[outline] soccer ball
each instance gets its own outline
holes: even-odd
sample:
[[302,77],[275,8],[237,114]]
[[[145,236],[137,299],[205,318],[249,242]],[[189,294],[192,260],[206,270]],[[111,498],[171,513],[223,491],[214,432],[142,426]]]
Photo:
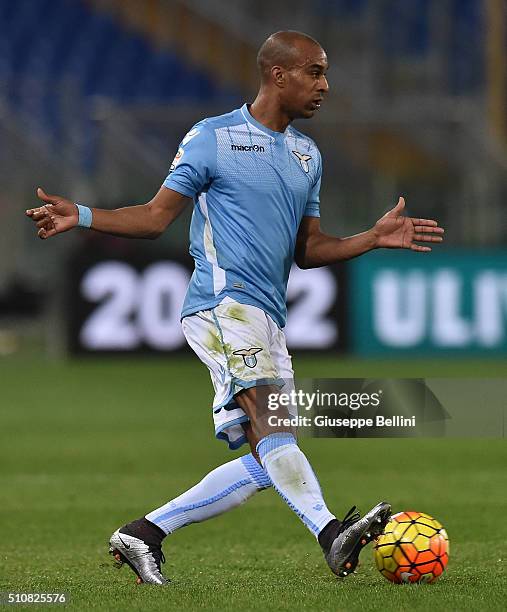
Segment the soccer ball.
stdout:
[[385,578],[395,583],[434,583],[444,570],[448,562],[449,548],[449,541],[446,531],[439,522],[427,514],[413,511],[405,511],[392,516],[383,533],[377,540],[374,549],[374,555],[377,568]]

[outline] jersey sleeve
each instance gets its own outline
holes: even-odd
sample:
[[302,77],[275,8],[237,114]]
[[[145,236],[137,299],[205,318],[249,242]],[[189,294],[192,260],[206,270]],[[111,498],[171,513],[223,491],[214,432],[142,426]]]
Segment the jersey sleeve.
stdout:
[[320,217],[320,192],[322,173],[322,162],[321,157],[319,152],[318,159],[318,164],[315,179],[309,194],[308,200],[304,211],[303,216]]
[[216,170],[216,139],[214,131],[204,123],[199,123],[194,126],[185,136],[181,142],[170,168],[169,173],[163,184],[166,187],[188,197],[195,198],[213,180]]

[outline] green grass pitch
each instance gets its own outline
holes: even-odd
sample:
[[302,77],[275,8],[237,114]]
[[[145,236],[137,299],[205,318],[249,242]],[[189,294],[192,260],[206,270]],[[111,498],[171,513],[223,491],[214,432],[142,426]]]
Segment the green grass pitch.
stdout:
[[[358,574],[340,582],[328,570],[315,540],[273,491],[264,491],[239,509],[205,523],[191,526],[169,537],[163,546],[168,561],[163,570],[173,581],[167,589],[136,585],[129,569],[116,570],[107,554],[107,538],[117,526],[161,504],[198,481],[209,469],[237,455],[213,438],[209,406],[212,388],[206,371],[196,359],[93,361],[47,364],[33,360],[0,361],[1,396],[0,401],[0,591],[70,593],[69,609],[136,610],[333,610],[504,610],[507,597],[506,574],[507,448],[504,440],[301,440],[319,477],[329,505],[340,517],[354,503],[364,512],[382,498],[392,502],[394,510],[416,509],[435,515],[448,530],[451,545],[449,568],[435,585],[391,585],[375,570],[371,548],[363,552]],[[506,361],[476,362],[380,361],[370,362],[325,358],[295,358],[296,371],[301,377],[390,376],[505,376]]]

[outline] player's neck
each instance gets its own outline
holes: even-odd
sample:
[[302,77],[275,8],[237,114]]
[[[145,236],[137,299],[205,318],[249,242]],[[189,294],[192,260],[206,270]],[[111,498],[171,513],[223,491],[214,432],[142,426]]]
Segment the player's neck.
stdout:
[[249,109],[250,114],[260,123],[271,130],[282,133],[286,130],[291,121],[291,120],[280,108],[274,101],[272,96],[268,96],[261,91],[260,91],[255,100],[250,106]]

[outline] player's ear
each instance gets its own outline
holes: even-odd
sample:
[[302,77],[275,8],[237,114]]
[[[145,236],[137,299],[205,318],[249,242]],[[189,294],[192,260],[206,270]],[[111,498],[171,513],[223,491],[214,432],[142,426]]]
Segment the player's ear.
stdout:
[[277,86],[281,88],[285,86],[286,79],[285,75],[285,71],[282,67],[278,66],[273,66],[271,70],[272,77],[275,84]]

